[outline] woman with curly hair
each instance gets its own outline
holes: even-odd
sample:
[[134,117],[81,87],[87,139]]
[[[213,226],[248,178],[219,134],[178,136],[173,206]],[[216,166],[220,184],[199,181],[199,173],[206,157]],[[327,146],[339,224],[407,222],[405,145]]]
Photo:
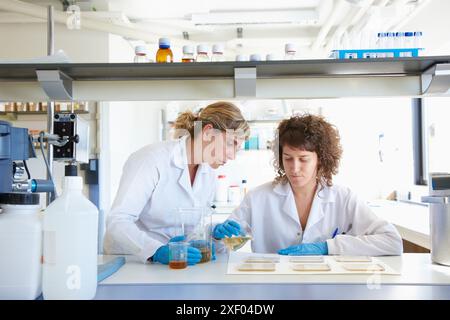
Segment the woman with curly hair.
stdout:
[[252,251],[260,253],[278,253],[284,255],[366,255],[374,256],[385,255],[400,255],[403,250],[401,237],[394,226],[376,216],[365,203],[346,187],[336,185],[332,183],[333,175],[337,174],[342,152],[338,130],[321,117],[313,115],[292,116],[280,123],[275,138],[273,149],[275,155],[274,164],[277,174],[274,181],[262,185],[249,192],[241,204],[224,223],[216,226],[214,230],[214,238],[220,239],[241,233],[242,225],[247,224],[253,232]]

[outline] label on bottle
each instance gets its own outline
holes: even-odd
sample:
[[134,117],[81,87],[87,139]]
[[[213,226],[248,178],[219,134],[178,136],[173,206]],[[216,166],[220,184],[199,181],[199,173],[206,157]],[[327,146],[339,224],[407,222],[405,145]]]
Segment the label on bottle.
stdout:
[[43,236],[44,238],[43,263],[50,265],[52,265],[56,264],[56,232],[54,231],[44,231],[44,235]]

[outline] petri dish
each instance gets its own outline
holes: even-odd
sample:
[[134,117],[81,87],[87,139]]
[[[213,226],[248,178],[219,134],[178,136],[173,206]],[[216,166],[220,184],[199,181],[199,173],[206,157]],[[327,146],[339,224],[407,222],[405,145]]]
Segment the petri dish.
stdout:
[[276,266],[275,263],[244,263],[240,265],[239,264],[238,269],[240,271],[275,271]]
[[291,264],[291,268],[295,271],[301,271],[305,272],[312,271],[322,271],[320,272],[330,271],[331,269],[329,265],[325,263],[321,264],[317,263],[293,263],[295,264]]
[[337,256],[333,259],[338,262],[372,262],[372,258],[368,256]]
[[381,264],[375,263],[350,263],[346,264],[342,264],[342,267],[348,271],[359,271],[370,272],[383,271],[386,269]]
[[324,257],[322,256],[292,256],[289,258],[289,262],[294,263],[324,263]]

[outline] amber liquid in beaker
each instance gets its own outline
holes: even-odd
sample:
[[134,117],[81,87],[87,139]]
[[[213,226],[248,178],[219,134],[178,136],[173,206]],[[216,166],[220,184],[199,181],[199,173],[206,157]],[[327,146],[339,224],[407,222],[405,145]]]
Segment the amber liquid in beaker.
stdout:
[[195,59],[193,58],[183,58],[182,61],[182,63],[188,63],[195,62]]
[[170,261],[169,263],[169,267],[172,269],[183,269],[187,267],[187,262],[185,261]]
[[202,257],[199,263],[202,263],[207,262],[211,260],[211,251],[209,247],[203,247],[199,249],[202,255]]
[[156,62],[159,63],[172,63],[173,61],[173,54],[171,49],[170,48],[164,49],[160,48],[157,52],[156,58]]

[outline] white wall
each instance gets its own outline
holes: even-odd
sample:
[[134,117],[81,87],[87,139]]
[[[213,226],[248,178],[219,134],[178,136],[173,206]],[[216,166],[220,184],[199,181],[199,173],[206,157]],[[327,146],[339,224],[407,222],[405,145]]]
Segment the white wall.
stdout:
[[[0,24],[0,39],[2,44],[0,47],[0,58],[12,59],[29,58],[43,56],[47,56],[47,31],[46,24],[42,23],[29,23],[27,24]],[[55,44],[55,52],[60,49],[64,50],[72,62],[108,62],[108,35],[100,32],[85,30],[69,30],[64,26],[59,24],[55,24],[54,42]]]
[[105,209],[108,211],[115,197],[119,184],[123,166],[130,154],[144,146],[159,141],[160,109],[164,103],[158,102],[109,102],[103,107],[102,125],[107,126],[108,133],[103,133],[101,156],[105,160],[100,163],[104,169],[104,180],[101,186],[102,194],[105,198],[102,201]]
[[450,54],[450,38],[448,35],[448,31],[450,27],[450,21],[448,14],[450,11],[450,1],[435,0],[431,0],[429,4],[420,12],[420,14],[414,17],[406,24],[402,28],[403,30],[414,31],[423,31],[423,42],[422,44],[425,49],[422,55],[438,56],[439,55],[446,55]]

